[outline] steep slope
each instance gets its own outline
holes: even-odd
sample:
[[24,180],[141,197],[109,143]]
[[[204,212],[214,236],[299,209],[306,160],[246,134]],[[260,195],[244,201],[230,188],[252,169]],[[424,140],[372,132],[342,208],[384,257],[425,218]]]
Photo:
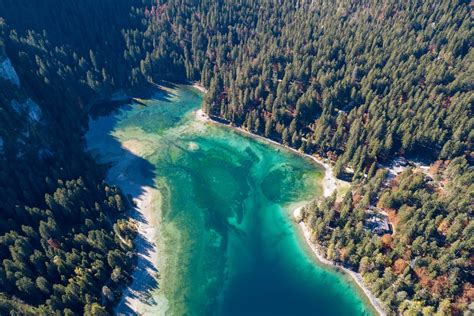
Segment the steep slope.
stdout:
[[[19,31],[8,26],[0,17],[0,179],[0,214],[0,255],[2,262],[0,269],[0,314],[84,314],[94,315],[106,313],[116,302],[129,275],[134,260],[130,252],[133,248],[134,227],[125,217],[127,202],[118,190],[103,183],[103,170],[89,157],[83,153],[81,137],[82,127],[87,118],[87,107],[77,106],[77,102],[91,105],[92,100],[107,92],[106,88],[101,87],[95,92],[89,87],[84,91],[85,84],[80,82],[72,85],[73,80],[68,82],[62,74],[60,68],[72,70],[73,63],[59,63],[66,59],[64,48],[53,48],[45,32]],[[79,70],[69,74],[77,79],[83,71]],[[7,5],[2,1],[0,6]]]

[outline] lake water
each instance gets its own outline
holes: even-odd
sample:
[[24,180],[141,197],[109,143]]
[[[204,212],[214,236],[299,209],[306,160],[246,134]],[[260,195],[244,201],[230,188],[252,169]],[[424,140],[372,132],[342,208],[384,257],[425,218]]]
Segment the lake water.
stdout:
[[[161,192],[160,200],[162,215],[160,227],[164,245],[165,261],[158,287],[150,290],[150,304],[143,313],[153,315],[161,311],[152,297],[163,293],[167,300],[167,314],[174,315],[371,315],[371,310],[361,298],[354,286],[341,275],[318,265],[313,259],[290,216],[291,210],[297,205],[321,195],[320,183],[323,172],[317,165],[299,156],[240,134],[228,128],[198,121],[193,113],[201,104],[202,96],[192,88],[180,86],[168,92],[158,92],[143,105],[134,104],[114,114],[105,129],[110,131],[104,135],[101,128],[92,126],[87,142],[103,137],[109,137],[111,142],[137,147],[145,177],[133,181],[153,183]],[[122,159],[116,154],[109,157],[110,161]]]

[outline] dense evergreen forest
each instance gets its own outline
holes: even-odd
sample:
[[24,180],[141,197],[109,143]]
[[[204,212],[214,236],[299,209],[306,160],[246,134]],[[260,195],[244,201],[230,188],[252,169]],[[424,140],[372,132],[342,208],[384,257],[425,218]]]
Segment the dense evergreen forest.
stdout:
[[[432,166],[428,176],[419,170],[407,169],[395,178],[387,181],[386,170],[380,170],[370,180],[347,193],[341,201],[336,201],[335,195],[319,203],[314,202],[305,208],[305,220],[312,231],[312,239],[321,246],[326,257],[361,273],[373,292],[393,311],[409,315],[444,315],[461,314],[468,309],[473,300],[472,269],[472,257],[474,241],[474,222],[472,218],[472,201],[474,197],[474,170],[463,157],[458,157],[449,162],[439,161]],[[369,218],[367,208],[380,210],[382,214],[386,214],[393,226],[392,233],[386,232],[379,237],[366,228]],[[447,183],[440,187],[439,183]]]
[[[337,171],[350,164],[355,171],[354,179],[359,178],[374,161],[383,161],[398,153],[432,159],[436,158],[447,159],[460,155],[472,149],[474,118],[472,114],[472,30],[471,9],[467,2],[459,1],[409,2],[345,1],[318,1],[250,1],[201,3],[198,7],[191,5],[192,1],[167,1],[146,15],[150,21],[145,36],[150,40],[171,33],[170,39],[180,48],[184,57],[182,64],[189,78],[200,79],[203,85],[210,88],[205,105],[208,113],[225,118],[237,125],[303,150],[324,155],[331,151],[338,158]],[[153,74],[154,54],[159,54],[159,46],[145,61],[144,69]]]
[[127,201],[117,189],[103,182],[105,170],[84,153],[82,136],[89,112],[95,101],[106,98],[116,88],[129,86],[127,74],[133,72],[123,55],[127,45],[121,31],[133,25],[132,1],[63,1],[41,2],[0,0],[0,200],[0,261],[0,314],[25,315],[104,315],[109,313],[118,300],[134,263],[133,251],[134,225],[128,221],[125,211],[129,206]]
[[[424,315],[462,313],[474,299],[472,283],[472,239],[474,104],[472,4],[468,1],[387,1],[267,0],[263,1],[127,0],[98,0],[33,2],[26,0],[0,0],[0,222],[0,282],[0,313],[35,314],[108,314],[116,301],[134,263],[131,253],[134,228],[126,219],[127,201],[117,189],[103,182],[105,170],[84,153],[83,135],[90,111],[117,91],[143,89],[148,83],[163,80],[176,82],[199,81],[210,90],[203,105],[205,112],[308,153],[317,153],[335,161],[335,175],[353,178],[355,188],[340,202],[330,198],[306,208],[306,221],[314,230],[314,237],[327,251],[327,256],[360,271],[392,312]],[[384,171],[376,169],[398,155],[438,162],[442,167],[431,175],[447,183],[445,190],[436,190],[417,170],[407,170],[386,187]],[[397,224],[393,235],[379,237],[363,229],[367,206],[374,205],[390,213]]]

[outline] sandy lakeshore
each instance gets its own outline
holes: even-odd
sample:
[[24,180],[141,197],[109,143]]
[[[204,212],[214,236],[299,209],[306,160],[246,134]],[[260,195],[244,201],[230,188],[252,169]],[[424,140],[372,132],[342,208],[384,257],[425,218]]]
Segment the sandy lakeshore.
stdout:
[[325,258],[320,252],[318,248],[311,240],[311,235],[307,227],[304,222],[300,221],[298,224],[305,239],[307,244],[311,250],[318,261],[326,265],[337,268],[341,270],[352,278],[353,280],[364,293],[370,302],[373,307],[379,315],[386,315],[386,313],[382,307],[382,305],[378,298],[373,295],[370,291],[365,284],[361,275],[360,274],[341,266],[335,264],[331,261]]
[[[218,122],[213,120],[200,109],[195,114],[197,119],[206,122],[217,124],[231,128],[239,132],[264,141],[280,147],[283,147],[297,154],[311,159],[324,167],[325,173],[322,183],[323,189],[323,195],[326,197],[330,196],[341,188],[349,185],[347,182],[340,180],[335,177],[331,166],[323,160],[311,155],[305,154],[293,148],[281,144],[277,142],[259,135],[254,134],[242,128],[236,127]],[[352,278],[352,279],[363,292],[379,315],[386,315],[386,314],[379,299],[372,294],[365,284],[360,274],[345,268],[337,265],[333,262],[325,258],[320,252],[316,245],[310,239],[311,233],[302,220],[302,211],[304,206],[299,206],[293,210],[292,215],[297,222],[302,234],[304,237],[307,244],[318,261],[326,265],[340,269]]]
[[[143,187],[143,193],[138,197],[134,199],[136,206],[136,213],[134,217],[142,218],[138,223],[138,232],[139,236],[135,239],[135,250],[138,255],[137,265],[132,275],[133,280],[123,293],[121,300],[114,310],[119,315],[128,315],[130,310],[136,312],[143,312],[147,307],[148,298],[143,294],[143,284],[150,282],[146,279],[153,278],[158,279],[159,272],[162,267],[159,262],[163,260],[164,251],[158,248],[156,240],[161,240],[157,227],[159,224],[156,208],[156,203],[159,198],[160,194],[158,190],[150,187]],[[155,298],[156,305],[162,306],[161,311],[165,313],[167,303],[165,297],[159,297],[158,300]]]
[[[138,233],[134,241],[137,258],[136,266],[132,274],[132,282],[124,290],[120,301],[115,308],[115,313],[119,315],[142,314],[152,306],[158,307],[153,310],[154,314],[164,315],[168,307],[167,301],[162,293],[156,292],[163,284],[162,280],[158,280],[160,272],[164,269],[165,253],[163,238],[159,229],[161,218],[161,194],[152,180],[148,179],[149,175],[143,172],[143,157],[153,152],[154,144],[146,139],[127,138],[121,142],[117,141],[123,137],[122,133],[113,130],[113,124],[115,120],[114,113],[108,116],[100,117],[95,120],[91,119],[89,132],[86,136],[88,150],[92,152],[97,161],[111,165],[106,178],[107,183],[119,186],[124,195],[132,198],[134,206],[130,213],[130,218],[135,221]],[[144,132],[139,130],[129,131],[130,135]]]
[[201,92],[201,93],[205,94],[209,91],[207,89],[198,82],[194,82],[192,85],[192,87],[193,87]]
[[164,269],[165,255],[163,236],[158,228],[161,223],[161,195],[156,186],[144,185],[145,181],[139,181],[143,176],[140,171],[138,159],[151,150],[147,143],[136,140],[126,140],[121,145],[125,151],[125,155],[113,161],[114,165],[108,172],[108,181],[119,186],[125,195],[132,196],[135,207],[130,216],[137,222],[138,235],[135,239],[135,251],[138,257],[136,267],[132,274],[132,283],[124,290],[121,300],[115,309],[116,315],[129,315],[131,311],[135,313],[142,314],[153,306],[153,313],[159,315],[164,315],[168,307],[168,302],[162,293],[156,292],[163,284],[163,280],[159,278],[160,272]]

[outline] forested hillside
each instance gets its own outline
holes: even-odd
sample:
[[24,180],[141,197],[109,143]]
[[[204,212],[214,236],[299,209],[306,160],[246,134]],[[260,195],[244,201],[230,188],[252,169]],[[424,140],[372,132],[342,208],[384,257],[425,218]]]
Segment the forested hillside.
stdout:
[[[409,1],[405,2],[347,1],[251,1],[202,3],[196,7],[192,1],[179,0],[175,1],[160,1],[160,6],[145,14],[150,21],[146,35],[153,39],[166,33],[180,48],[188,77],[200,80],[210,91],[206,99],[206,111],[262,135],[279,140],[296,148],[325,155],[330,151],[339,157],[336,170],[348,164],[356,171],[355,178],[359,177],[372,162],[386,160],[396,153],[443,159],[452,158],[472,149],[474,118],[472,114],[473,94],[472,31],[471,8],[467,1]],[[146,59],[144,63],[153,68],[154,62]]]
[[[305,220],[312,232],[312,240],[320,244],[326,257],[360,272],[371,289],[391,310],[410,315],[431,315],[435,313],[442,315],[460,314],[468,309],[473,300],[474,290],[472,283],[472,261],[474,230],[472,203],[474,196],[474,168],[463,158],[459,157],[449,162],[438,161],[431,169],[428,175],[417,169],[408,169],[390,181],[386,181],[386,171],[381,170],[368,182],[347,193],[341,201],[336,201],[335,196],[318,203],[310,204],[305,210]],[[387,215],[393,229],[377,236],[368,226],[376,214]]]
[[[392,311],[461,313],[473,299],[472,280],[472,151],[474,136],[473,47],[472,6],[469,1],[388,1],[267,0],[263,1],[127,0],[40,1],[0,0],[0,239],[0,281],[0,315],[14,309],[19,313],[100,314],[110,312],[133,264],[132,247],[133,229],[124,216],[128,203],[118,190],[103,183],[105,170],[84,153],[83,135],[90,110],[119,90],[131,91],[145,88],[148,82],[197,80],[210,90],[203,105],[205,112],[308,153],[316,153],[335,160],[335,173],[340,177],[348,166],[357,185],[340,205],[330,200],[308,211],[307,221],[315,228],[315,239],[330,250],[329,257],[360,270]],[[377,169],[397,155],[420,158],[431,163],[440,158],[447,167],[439,176],[450,183],[446,191],[436,192],[414,172],[403,174],[391,188],[380,189],[383,176]],[[366,219],[362,209],[377,202],[400,221],[390,242],[359,229]],[[367,195],[361,202],[353,197]],[[395,282],[397,291],[388,286]]]
[[84,1],[79,4],[74,1],[55,1],[51,4],[1,0],[0,5],[0,160],[0,256],[2,260],[0,267],[0,314],[33,315],[72,314],[105,315],[119,299],[123,286],[127,283],[134,260],[132,254],[135,229],[124,215],[129,204],[118,190],[103,183],[104,170],[83,152],[82,132],[87,121],[87,113],[94,100],[105,98],[118,87],[127,87],[130,80],[127,76],[132,70],[123,57],[126,46],[121,29],[133,25],[131,1]]

